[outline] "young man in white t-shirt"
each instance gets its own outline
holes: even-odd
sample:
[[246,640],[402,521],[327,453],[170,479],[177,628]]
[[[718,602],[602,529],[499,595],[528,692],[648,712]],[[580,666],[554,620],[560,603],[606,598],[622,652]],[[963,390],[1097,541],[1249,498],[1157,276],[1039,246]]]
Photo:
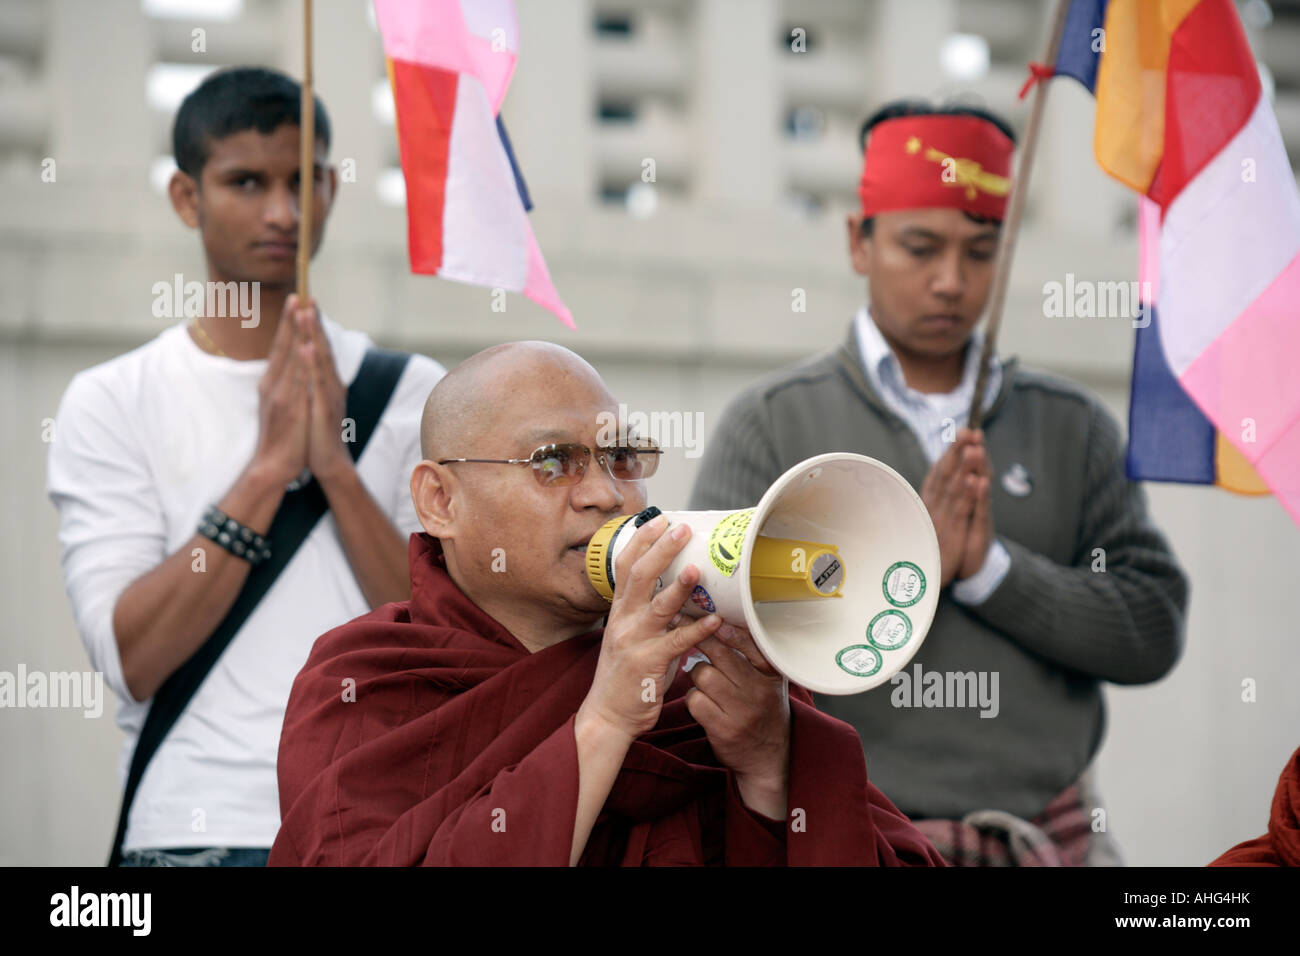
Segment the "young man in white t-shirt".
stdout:
[[[299,85],[269,70],[241,68],[214,73],[179,107],[173,137],[177,166],[168,191],[176,212],[203,240],[209,282],[240,295],[205,294],[203,314],[184,318],[138,349],[76,375],[63,397],[49,459],[48,491],[60,514],[63,571],[78,627],[93,663],[120,698],[118,722],[127,735],[121,770],[123,779],[156,691],[209,639],[234,603],[251,569],[278,546],[264,539],[287,490],[317,481],[329,508],[237,632],[157,750],[139,783],[123,839],[123,865],[262,865],[280,824],[275,761],[288,692],[317,635],[385,603],[409,598],[408,535],[420,529],[409,495],[409,476],[420,459],[419,422],[426,397],[445,369],[425,356],[411,355],[359,459],[353,463],[345,411],[347,392],[371,343],[365,334],[344,329],[293,295],[298,231]],[[337,185],[327,158],[331,130],[322,104],[316,100],[312,254],[318,250]]]

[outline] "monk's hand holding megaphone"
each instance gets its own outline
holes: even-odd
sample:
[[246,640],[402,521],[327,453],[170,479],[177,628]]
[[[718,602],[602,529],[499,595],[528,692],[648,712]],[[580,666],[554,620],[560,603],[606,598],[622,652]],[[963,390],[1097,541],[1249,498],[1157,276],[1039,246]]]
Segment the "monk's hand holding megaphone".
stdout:
[[697,648],[709,657],[709,664],[697,664],[689,673],[696,686],[685,696],[688,710],[705,731],[715,755],[722,764],[733,771],[743,801],[748,807],[778,821],[786,815],[790,742],[790,710],[787,679],[769,663],[746,628],[724,623],[715,636],[702,640]]
[[675,678],[681,656],[717,630],[722,620],[715,613],[674,628],[674,620],[700,579],[697,567],[688,565],[656,595],[658,581],[690,538],[690,527],[682,523],[665,533],[669,520],[662,514],[639,528],[616,560],[617,583],[592,684],[578,714],[594,718],[632,738],[652,730],[659,718],[664,695]]

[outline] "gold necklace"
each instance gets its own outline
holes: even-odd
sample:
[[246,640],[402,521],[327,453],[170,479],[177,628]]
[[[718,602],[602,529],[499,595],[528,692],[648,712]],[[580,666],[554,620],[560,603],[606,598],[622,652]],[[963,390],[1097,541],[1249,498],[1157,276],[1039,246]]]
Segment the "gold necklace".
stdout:
[[215,343],[209,336],[206,331],[202,326],[199,318],[194,319],[193,326],[207,345],[209,351],[215,351],[216,354],[223,357],[228,357]]

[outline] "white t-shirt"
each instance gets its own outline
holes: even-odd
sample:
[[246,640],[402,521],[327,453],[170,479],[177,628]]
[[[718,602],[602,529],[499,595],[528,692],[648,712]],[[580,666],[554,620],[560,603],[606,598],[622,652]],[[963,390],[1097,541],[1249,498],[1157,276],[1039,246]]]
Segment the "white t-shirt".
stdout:
[[[205,509],[223,498],[253,456],[258,434],[258,384],[268,361],[242,361],[210,354],[197,347],[182,321],[137,349],[75,375],[62,400],[49,455],[47,491],[59,511],[63,571],[77,625],[93,665],[119,696],[117,722],[127,735],[119,770],[123,782],[151,701],[133,702],[126,688],[112,622],[113,608],[125,588],[191,539]],[[124,849],[211,846],[270,847],[280,825],[276,762],[287,697],[317,637],[370,610],[346,557],[332,514],[327,512],[230,643],[149,764],[135,798],[124,843]],[[363,485],[403,535],[420,530],[408,489],[411,472],[420,459],[419,422],[426,397],[445,370],[435,360],[413,354],[357,465]],[[372,341],[364,333],[347,330],[321,316],[341,382],[351,384]]]

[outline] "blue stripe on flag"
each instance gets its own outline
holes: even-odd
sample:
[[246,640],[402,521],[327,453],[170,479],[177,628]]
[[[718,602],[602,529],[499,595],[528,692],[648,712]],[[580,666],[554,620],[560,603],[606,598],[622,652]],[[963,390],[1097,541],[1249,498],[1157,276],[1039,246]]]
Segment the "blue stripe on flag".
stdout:
[[498,113],[496,123],[499,135],[511,166],[518,192],[525,211],[529,211],[533,208],[530,196],[518,165],[508,136],[503,121]]
[[1057,74],[1071,76],[1084,85],[1089,91],[1094,92],[1100,52],[1093,49],[1094,44],[1101,45],[1094,38],[1094,31],[1103,28],[1108,0],[1071,0],[1067,15],[1066,23],[1054,67]]
[[1157,309],[1147,306],[1151,321],[1146,327],[1137,329],[1129,410],[1129,436],[1126,463],[1127,477],[1136,480],[1213,484],[1216,479],[1215,451],[1217,430],[1183,390],[1167,364],[1159,338]]

